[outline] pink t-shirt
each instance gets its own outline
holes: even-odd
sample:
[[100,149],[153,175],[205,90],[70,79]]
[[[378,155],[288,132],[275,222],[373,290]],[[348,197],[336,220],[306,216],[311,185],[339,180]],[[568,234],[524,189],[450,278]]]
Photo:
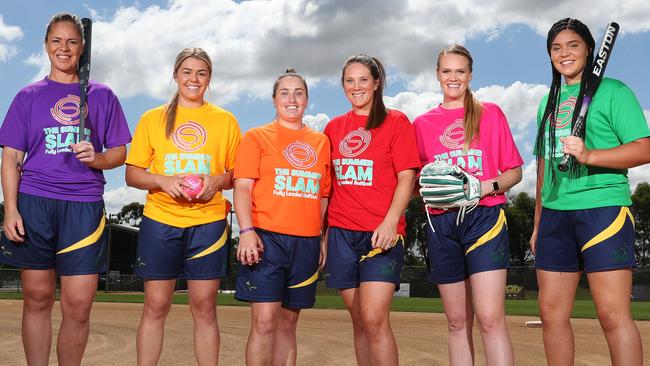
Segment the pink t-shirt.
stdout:
[[[482,102],[484,107],[481,118],[478,141],[473,142],[468,151],[463,151],[465,132],[463,122],[464,108],[448,109],[439,106],[416,118],[414,122],[417,143],[420,159],[424,165],[435,160],[443,160],[460,167],[477,177],[481,181],[489,180],[510,169],[518,167],[524,163],[514,142],[506,117],[500,108],[494,103]],[[505,203],[507,198],[503,194],[485,196],[478,204],[485,206],[493,206]]]
[[[330,138],[332,149],[332,190],[328,210],[328,225],[351,230],[373,232],[383,220],[391,204],[397,183],[397,174],[404,170],[421,168],[415,143],[415,136],[413,126],[405,115],[399,111],[389,110],[387,117],[379,128],[374,128],[368,131],[365,127],[367,116],[357,115],[351,111],[330,121],[323,132]],[[405,235],[405,220],[403,214],[396,228],[399,234]]]

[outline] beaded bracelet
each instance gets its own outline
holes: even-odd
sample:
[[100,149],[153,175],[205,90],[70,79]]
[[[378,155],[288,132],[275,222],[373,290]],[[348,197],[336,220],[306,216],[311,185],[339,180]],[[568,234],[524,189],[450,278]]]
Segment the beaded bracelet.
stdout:
[[247,232],[252,231],[256,230],[255,229],[254,227],[247,227],[249,228],[240,229],[239,232],[240,235]]

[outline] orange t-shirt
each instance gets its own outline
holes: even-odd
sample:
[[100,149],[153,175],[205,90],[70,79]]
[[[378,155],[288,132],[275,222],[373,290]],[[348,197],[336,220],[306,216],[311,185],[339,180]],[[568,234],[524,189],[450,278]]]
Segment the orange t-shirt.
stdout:
[[252,219],[255,227],[279,233],[300,236],[318,236],[321,232],[321,199],[329,196],[330,184],[330,150],[328,138],[323,134],[307,127],[298,130],[294,130],[281,126],[277,121],[249,130],[243,137],[236,156],[234,178],[247,178],[255,180],[252,195]]

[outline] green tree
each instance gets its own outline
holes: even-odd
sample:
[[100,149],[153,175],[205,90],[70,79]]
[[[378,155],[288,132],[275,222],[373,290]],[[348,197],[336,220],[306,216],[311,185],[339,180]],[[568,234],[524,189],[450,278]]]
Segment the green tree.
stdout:
[[125,205],[117,215],[117,222],[134,226],[138,227],[142,218],[144,205],[138,202],[132,202],[131,204]]
[[631,198],[633,203],[631,209],[635,222],[636,241],[635,242],[635,254],[639,265],[644,266],[650,265],[650,184],[645,182],[638,184]]
[[529,247],[529,240],[533,231],[534,215],[535,199],[531,197],[525,192],[521,192],[514,197],[511,203],[505,207],[505,212],[508,226],[508,230],[510,245],[510,252],[511,262],[515,262],[522,266],[526,265],[526,260],[530,252]]

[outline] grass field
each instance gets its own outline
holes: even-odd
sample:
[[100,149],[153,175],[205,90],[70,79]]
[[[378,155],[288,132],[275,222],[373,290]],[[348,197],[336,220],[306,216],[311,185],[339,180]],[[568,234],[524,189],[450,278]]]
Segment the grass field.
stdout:
[[[412,312],[426,312],[443,313],[443,308],[440,298],[394,298],[392,307],[393,311]],[[507,315],[517,315],[538,316],[538,304],[536,300],[506,300],[506,309]],[[109,293],[99,292],[96,297],[96,301],[101,302],[142,303],[144,295],[140,293]],[[591,300],[576,300],[574,306],[572,317],[591,319],[596,318],[595,308]],[[315,309],[343,309],[344,305],[340,297],[335,295],[318,295]],[[650,320],[650,302],[633,302],[632,307],[632,313],[635,320]],[[232,294],[218,294],[218,304],[229,306],[247,306],[247,303],[236,300]],[[174,295],[174,304],[188,304],[188,297],[186,293],[179,293]],[[0,293],[0,299],[22,299],[22,293]]]

